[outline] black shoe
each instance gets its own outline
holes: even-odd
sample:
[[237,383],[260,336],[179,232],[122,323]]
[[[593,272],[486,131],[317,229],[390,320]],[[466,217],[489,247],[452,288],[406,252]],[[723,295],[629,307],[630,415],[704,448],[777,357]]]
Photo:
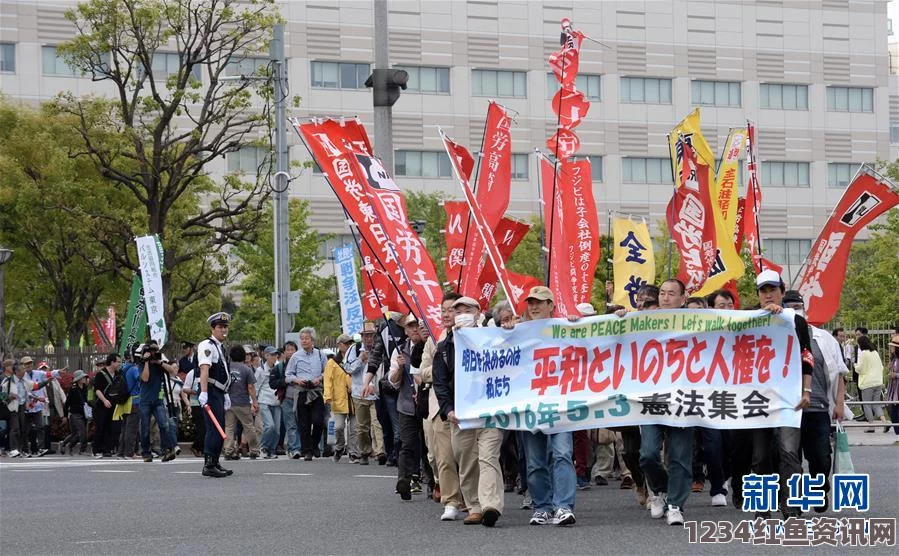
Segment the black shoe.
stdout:
[[216,478],[222,478],[227,476],[227,472],[226,472],[214,464],[216,458],[208,455],[204,457],[204,466],[202,471],[202,475],[204,476]]
[[409,501],[412,499],[411,492],[411,487],[409,479],[398,479],[396,486],[396,492],[400,495],[401,499],[405,501]]
[[213,464],[216,469],[221,472],[225,474],[225,476],[229,476],[233,475],[233,471],[222,467],[221,466],[219,462],[219,456],[214,456],[213,459]]
[[316,449],[315,448],[312,452],[313,457],[317,459],[322,457],[322,454],[320,450]]
[[163,462],[167,462],[175,459],[176,458],[176,454],[174,450],[169,450],[164,453],[162,460]]
[[153,459],[152,455],[148,454],[143,456],[143,461],[147,463],[149,463],[153,461]]
[[389,458],[386,462],[386,466],[389,467],[397,467],[397,462],[395,459]]
[[379,466],[380,465],[385,465],[387,461],[387,457],[385,454],[381,454],[377,456]]
[[486,508],[483,513],[482,524],[487,527],[494,527],[496,523],[500,516],[500,512],[495,509],[491,508]]
[[362,456],[362,457],[359,463],[361,465],[368,466],[369,464],[369,456],[365,455],[367,456]]
[[312,453],[308,453],[304,456],[304,460],[308,462],[311,461],[313,461],[313,455]]
[[334,450],[333,457],[333,459],[335,463],[339,462],[342,456],[342,450],[336,449],[338,450]]

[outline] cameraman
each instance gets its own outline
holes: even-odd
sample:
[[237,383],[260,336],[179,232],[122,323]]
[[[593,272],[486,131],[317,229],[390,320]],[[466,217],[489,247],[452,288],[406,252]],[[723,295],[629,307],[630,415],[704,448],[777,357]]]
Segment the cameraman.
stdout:
[[170,364],[160,351],[158,345],[155,341],[151,341],[139,348],[140,358],[143,362],[143,369],[140,375],[141,384],[140,395],[141,428],[140,432],[142,456],[145,462],[152,462],[153,458],[150,449],[150,422],[151,416],[155,416],[160,433],[160,440],[162,447],[162,461],[170,461],[176,457],[175,447],[176,437],[176,432],[172,429],[167,402],[161,395],[163,384],[164,373],[171,375],[177,373],[177,366]]

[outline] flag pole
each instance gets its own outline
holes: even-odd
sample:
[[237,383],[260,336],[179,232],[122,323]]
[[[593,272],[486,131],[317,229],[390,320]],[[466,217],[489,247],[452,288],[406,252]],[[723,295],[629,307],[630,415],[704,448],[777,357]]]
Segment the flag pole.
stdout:
[[[668,144],[672,170],[673,189],[672,198],[676,195],[677,189],[677,179],[676,152],[671,152],[671,147],[670,134],[666,134],[666,139]],[[668,244],[668,264],[667,279],[671,279],[671,272],[673,252],[672,243],[673,243],[672,232],[670,228],[668,230],[669,239]],[[670,207],[669,212],[673,211],[674,205],[673,203],[669,202]],[[673,220],[673,214],[669,214],[669,222]],[[666,222],[666,227],[668,226],[668,222]]]
[[[470,230],[472,215],[470,211],[466,223],[463,245],[462,262],[461,260],[458,276],[454,290],[460,294],[462,275],[467,262],[466,258],[467,256],[468,238]],[[486,139],[487,126],[489,122],[490,107],[495,103],[493,99],[489,99],[487,114],[485,118],[485,123],[480,150],[478,152],[478,157],[475,169],[475,183],[473,191],[475,194],[477,191],[478,181],[481,163],[483,156],[483,150]],[[453,157],[452,153],[448,153],[448,156]]]

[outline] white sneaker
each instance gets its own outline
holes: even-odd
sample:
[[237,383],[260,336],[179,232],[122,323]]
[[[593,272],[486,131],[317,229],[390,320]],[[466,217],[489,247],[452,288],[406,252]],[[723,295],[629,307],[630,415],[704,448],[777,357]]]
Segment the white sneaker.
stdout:
[[8,454],[9,457],[12,458],[16,458],[21,456],[21,452],[18,450],[11,450]]
[[525,494],[520,506],[521,509],[530,510],[533,506],[533,502],[531,497],[530,494]]
[[667,502],[667,493],[661,493],[657,495],[650,496],[649,501],[649,507],[652,519],[661,519],[664,515]]
[[712,497],[711,504],[714,507],[723,507],[727,506],[727,500],[725,495],[721,494],[717,494]]
[[684,522],[683,514],[680,508],[672,505],[667,505],[667,521],[668,525],[673,526],[678,525],[682,526]]
[[564,508],[560,508],[556,510],[553,519],[553,524],[559,526],[566,526],[575,524],[576,520],[574,515],[570,509]]
[[441,517],[441,521],[454,521],[458,518],[459,512],[457,508],[453,506],[449,505],[445,507],[445,508],[443,513]]

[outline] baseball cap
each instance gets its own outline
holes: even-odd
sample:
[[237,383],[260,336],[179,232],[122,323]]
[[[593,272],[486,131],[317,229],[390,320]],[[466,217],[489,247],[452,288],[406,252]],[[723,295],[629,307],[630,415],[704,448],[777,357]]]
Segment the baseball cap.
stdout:
[[796,290],[787,290],[784,294],[782,301],[784,305],[798,303],[804,304],[804,300],[800,293]]
[[452,306],[455,307],[465,305],[463,306],[468,306],[480,309],[480,305],[478,301],[471,297],[464,296],[459,298],[454,302]]
[[263,352],[266,355],[278,355],[279,351],[278,349],[273,346],[266,346]]
[[341,334],[337,337],[336,342],[339,344],[349,344],[353,343],[353,340],[350,336],[346,334]]
[[35,361],[29,356],[24,356],[20,359],[20,363],[23,364],[33,363]]
[[399,322],[400,325],[404,327],[412,324],[417,323],[417,319],[413,313],[409,313],[409,314],[403,317]]
[[585,316],[592,316],[597,315],[597,312],[593,306],[589,303],[581,303],[575,306],[580,315]]
[[778,272],[769,269],[762,271],[757,277],[756,282],[757,290],[766,285],[783,286],[783,282]]
[[544,286],[533,286],[530,291],[525,300],[534,299],[544,301],[552,301],[554,304],[554,296],[552,292],[548,287]]

